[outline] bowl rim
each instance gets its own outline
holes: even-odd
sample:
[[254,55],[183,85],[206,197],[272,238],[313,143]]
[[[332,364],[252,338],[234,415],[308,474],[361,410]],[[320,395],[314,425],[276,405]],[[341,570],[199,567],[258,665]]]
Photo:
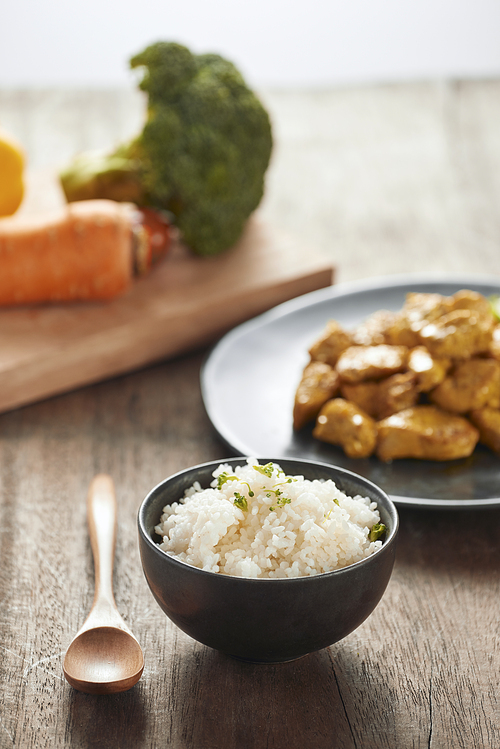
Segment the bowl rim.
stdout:
[[[209,461],[188,467],[168,476],[153,487],[141,502],[137,515],[138,529],[140,536],[150,549],[162,559],[167,560],[182,569],[214,579],[220,578],[246,584],[284,584],[289,585],[298,583],[305,580],[317,580],[348,573],[352,570],[370,564],[372,560],[387,550],[396,543],[399,529],[399,516],[396,506],[388,494],[380,487],[368,479],[348,469],[319,461],[292,457],[272,458],[265,458],[257,456],[235,456]],[[159,544],[155,543],[146,528],[145,519],[146,510],[165,484],[178,478],[192,471],[206,469],[213,466],[213,471],[220,465],[226,463],[245,462],[249,458],[259,462],[287,463],[292,462],[310,466],[318,466],[329,471],[333,471],[355,480],[381,494],[386,503],[385,508],[391,517],[393,524],[388,536],[384,541],[381,547],[367,557],[338,569],[311,575],[303,575],[294,577],[276,578],[262,578],[246,577],[204,570],[181,560],[161,549]]]

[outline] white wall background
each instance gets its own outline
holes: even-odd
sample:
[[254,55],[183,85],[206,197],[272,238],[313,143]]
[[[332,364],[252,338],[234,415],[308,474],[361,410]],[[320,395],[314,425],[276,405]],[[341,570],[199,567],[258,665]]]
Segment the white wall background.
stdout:
[[128,58],[148,44],[159,39],[180,41],[198,52],[216,51],[234,61],[252,85],[271,87],[325,87],[330,85],[453,77],[492,77],[500,75],[500,0],[244,0],[51,0],[3,0],[0,12],[0,86],[6,88],[64,85],[84,87],[129,84],[133,80],[128,68]]

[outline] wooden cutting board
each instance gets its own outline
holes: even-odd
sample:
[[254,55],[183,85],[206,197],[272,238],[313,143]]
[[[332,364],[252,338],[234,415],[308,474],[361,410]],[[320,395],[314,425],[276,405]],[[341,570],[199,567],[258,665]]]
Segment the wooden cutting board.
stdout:
[[[0,309],[0,411],[5,411],[59,393],[136,369],[146,365],[211,343],[232,327],[282,302],[307,292],[330,285],[334,281],[332,264],[312,250],[254,216],[236,246],[224,254],[214,258],[194,258],[183,246],[177,245],[149,276],[138,280],[130,291],[113,301],[102,303],[84,303]],[[63,200],[57,181],[51,172],[28,175],[28,189],[20,214],[52,208]]]

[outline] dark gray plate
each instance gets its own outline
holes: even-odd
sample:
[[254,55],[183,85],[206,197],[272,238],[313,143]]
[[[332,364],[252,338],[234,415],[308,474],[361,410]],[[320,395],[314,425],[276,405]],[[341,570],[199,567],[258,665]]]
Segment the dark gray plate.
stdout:
[[326,462],[346,468],[367,478],[385,490],[397,505],[446,509],[475,509],[500,506],[500,458],[481,444],[468,459],[444,462],[401,459],[386,465],[374,457],[367,459],[350,459],[339,449],[312,439],[311,427],[294,434],[292,428],[292,414],[294,395],[303,367],[307,364],[309,347],[322,331],[329,319],[335,319],[350,329],[378,309],[397,310],[402,306],[408,291],[436,292],[449,295],[462,288],[477,290],[486,296],[500,293],[500,278],[451,275],[445,278],[427,275],[398,276],[330,287],[299,297],[239,326],[223,337],[211,352],[204,365],[201,376],[202,393],[207,413],[219,435],[236,454],[252,456],[267,454]]

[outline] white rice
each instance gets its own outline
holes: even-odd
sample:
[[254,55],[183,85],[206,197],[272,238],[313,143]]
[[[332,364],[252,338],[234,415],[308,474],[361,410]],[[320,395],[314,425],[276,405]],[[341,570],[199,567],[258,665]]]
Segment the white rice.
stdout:
[[[255,459],[248,458],[245,465],[234,468],[222,463],[214,472],[210,488],[203,489],[197,482],[179,500],[165,507],[159,524],[154,531],[163,538],[160,548],[170,555],[189,564],[207,571],[251,578],[282,578],[314,575],[338,569],[368,557],[381,547],[382,541],[369,541],[370,528],[380,520],[377,504],[366,497],[350,497],[341,492],[331,480],[307,480],[302,476],[285,476],[278,464],[259,465]],[[234,502],[244,506],[246,500],[248,509],[243,509]]]

